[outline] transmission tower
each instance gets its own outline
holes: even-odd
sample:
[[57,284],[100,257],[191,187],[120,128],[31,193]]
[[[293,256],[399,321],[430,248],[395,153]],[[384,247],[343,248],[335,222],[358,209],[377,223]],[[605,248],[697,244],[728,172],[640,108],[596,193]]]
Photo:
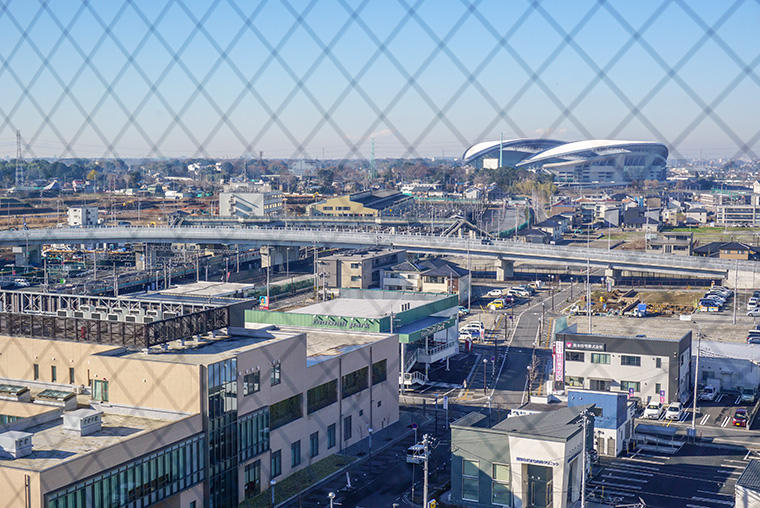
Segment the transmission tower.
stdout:
[[375,141],[373,137],[371,140],[370,169],[370,180],[373,181],[377,178],[377,170],[375,158]]
[[16,135],[17,154],[16,155],[15,178],[15,186],[18,188],[24,185],[24,170],[21,164],[21,137],[20,130],[17,130]]

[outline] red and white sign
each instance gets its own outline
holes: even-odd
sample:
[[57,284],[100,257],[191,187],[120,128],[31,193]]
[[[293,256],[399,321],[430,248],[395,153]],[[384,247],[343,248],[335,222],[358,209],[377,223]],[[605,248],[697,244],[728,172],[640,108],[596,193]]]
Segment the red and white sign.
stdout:
[[564,342],[560,340],[554,342],[554,380],[560,382],[564,381]]

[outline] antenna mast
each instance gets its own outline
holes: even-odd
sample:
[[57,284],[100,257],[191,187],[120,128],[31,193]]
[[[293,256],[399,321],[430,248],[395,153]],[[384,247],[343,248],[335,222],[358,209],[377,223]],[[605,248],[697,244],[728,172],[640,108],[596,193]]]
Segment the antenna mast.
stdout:
[[15,186],[18,188],[24,185],[24,171],[23,167],[20,162],[21,160],[21,137],[20,130],[16,130],[16,138],[17,152],[16,156],[15,177]]

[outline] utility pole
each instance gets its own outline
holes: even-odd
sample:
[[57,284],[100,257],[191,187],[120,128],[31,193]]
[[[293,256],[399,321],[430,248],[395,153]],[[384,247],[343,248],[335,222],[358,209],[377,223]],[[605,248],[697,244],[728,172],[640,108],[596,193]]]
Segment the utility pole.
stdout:
[[423,436],[424,458],[423,497],[423,507],[427,508],[428,504],[428,474],[429,452],[429,446],[430,442],[428,433]]
[[483,390],[485,395],[487,392],[487,373],[486,375],[488,359],[484,357],[483,362],[483,367],[484,385]]
[[735,326],[736,322],[737,305],[738,297],[738,260],[736,260],[735,265],[735,274],[734,295],[733,318],[732,322]]
[[587,424],[588,414],[585,410],[582,416],[583,425],[582,448],[582,467],[581,490],[581,501],[580,508],[586,508],[585,489],[586,491],[586,468],[587,452],[586,448],[587,446],[586,442],[587,438]]
[[118,277],[116,267],[116,263],[114,262],[113,266],[114,286],[114,296],[118,298],[118,293],[119,289],[118,284]]
[[591,314],[592,307],[591,298],[590,275],[590,259],[591,258],[587,257],[587,278],[586,282],[587,288],[586,294],[587,292],[587,304],[588,328],[588,333],[591,334],[592,332],[592,312]]
[[693,395],[693,412],[691,426],[692,434],[692,438],[696,439],[696,427],[695,429],[697,413],[697,390],[699,367],[701,339],[702,336],[701,329],[695,321],[691,321],[697,327],[698,342],[696,354],[694,378]]

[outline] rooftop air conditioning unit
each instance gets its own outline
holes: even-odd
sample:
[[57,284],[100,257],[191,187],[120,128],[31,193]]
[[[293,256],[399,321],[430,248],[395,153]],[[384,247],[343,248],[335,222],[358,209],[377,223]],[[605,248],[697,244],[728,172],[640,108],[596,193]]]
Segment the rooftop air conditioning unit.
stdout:
[[91,409],[83,408],[63,414],[63,429],[78,432],[80,436],[86,436],[100,431],[102,424],[102,411]]
[[9,456],[14,459],[29,455],[32,451],[32,434],[27,432],[19,431],[9,431],[0,433],[0,449],[3,453],[3,455]]

